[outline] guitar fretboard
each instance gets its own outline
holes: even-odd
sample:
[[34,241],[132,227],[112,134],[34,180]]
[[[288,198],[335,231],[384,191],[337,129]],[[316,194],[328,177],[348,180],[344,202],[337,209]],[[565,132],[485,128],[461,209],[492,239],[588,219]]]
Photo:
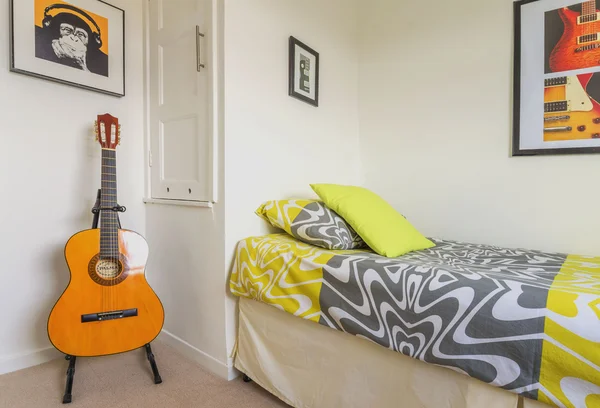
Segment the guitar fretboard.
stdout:
[[590,0],[592,1],[587,1],[582,3],[582,7],[581,20],[583,22],[595,21],[596,11],[596,0]]
[[[101,200],[101,207],[105,209],[117,206],[116,158],[116,150],[102,149]],[[119,253],[118,230],[119,229],[117,212],[105,210],[100,213],[100,257],[104,259],[118,259]]]

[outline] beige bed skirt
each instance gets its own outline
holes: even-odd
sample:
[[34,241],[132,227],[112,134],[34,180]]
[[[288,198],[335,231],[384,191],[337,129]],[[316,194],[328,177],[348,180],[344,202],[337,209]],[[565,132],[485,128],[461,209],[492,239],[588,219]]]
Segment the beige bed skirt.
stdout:
[[293,316],[257,301],[241,298],[239,304],[239,328],[235,367],[246,374],[262,387],[296,408],[367,408],[517,408],[540,408],[548,406],[488,385],[449,369],[424,363],[370,342]]

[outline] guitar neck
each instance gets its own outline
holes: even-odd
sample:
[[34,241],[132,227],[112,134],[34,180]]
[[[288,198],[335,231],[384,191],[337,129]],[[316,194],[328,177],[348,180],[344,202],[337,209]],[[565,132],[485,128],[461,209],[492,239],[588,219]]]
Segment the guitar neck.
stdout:
[[587,1],[582,3],[582,16],[588,15],[592,15],[596,14],[596,0],[590,0],[592,1]]
[[[102,149],[101,186],[101,208],[112,208],[117,206],[117,191],[116,168],[116,151],[111,149]],[[117,211],[102,210],[100,220],[100,233],[101,237],[100,244],[100,255],[104,258],[109,258],[118,256],[118,233],[119,225]]]

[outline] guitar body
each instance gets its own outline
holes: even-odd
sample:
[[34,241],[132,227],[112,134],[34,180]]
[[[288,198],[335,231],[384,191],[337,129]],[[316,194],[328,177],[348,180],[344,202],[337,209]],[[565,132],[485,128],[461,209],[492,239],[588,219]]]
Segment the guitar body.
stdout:
[[82,231],[72,236],[65,245],[65,256],[71,275],[69,284],[51,311],[47,326],[49,338],[56,349],[70,356],[101,356],[130,351],[144,346],[154,340],[161,331],[164,321],[164,311],[160,301],[145,279],[145,267],[149,251],[147,243],[142,236],[132,231],[121,229],[117,213],[126,210],[117,202],[117,172],[116,149],[120,141],[120,126],[116,117],[107,114],[99,116],[95,124],[96,138],[102,148],[101,179],[101,191],[95,209],[100,222],[95,218],[93,229]]
[[582,75],[568,77],[570,81],[568,85],[560,86],[549,86],[544,89],[544,102],[568,101],[569,105],[569,109],[563,112],[547,113],[543,114],[545,118],[556,117],[568,117],[568,119],[554,120],[544,125],[550,127],[567,127],[571,130],[560,132],[544,131],[544,141],[553,141],[576,140],[593,139],[600,138],[600,104],[587,93],[587,87],[593,75],[594,74],[580,74]]
[[[48,334],[53,345],[63,353],[76,356],[98,356],[119,353],[142,347],[152,341],[161,331],[164,319],[164,311],[160,301],[145,279],[145,266],[148,254],[148,247],[144,238],[135,232],[124,230],[118,230],[119,263],[118,272],[114,278],[102,279],[103,269],[112,268],[110,263],[99,258],[100,238],[100,229],[93,229],[77,233],[67,243],[65,249],[65,257],[71,273],[71,281],[51,312],[48,322]],[[137,315],[118,318],[118,312],[135,310]],[[94,315],[117,312],[117,314],[108,314],[94,321]],[[86,318],[92,321],[81,322]]]
[[577,52],[575,51],[583,45],[577,43],[577,37],[599,31],[595,28],[597,24],[593,23],[577,25],[577,18],[581,14],[566,8],[562,8],[558,12],[564,25],[564,31],[559,41],[554,48],[549,58],[549,65],[552,72],[559,72],[586,68],[600,65],[600,48],[595,48]]

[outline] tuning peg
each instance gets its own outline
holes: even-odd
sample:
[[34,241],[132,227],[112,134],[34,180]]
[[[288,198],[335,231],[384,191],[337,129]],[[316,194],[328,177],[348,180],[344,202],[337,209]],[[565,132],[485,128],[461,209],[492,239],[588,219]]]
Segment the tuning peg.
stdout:
[[117,140],[119,146],[121,143],[121,126],[119,123],[117,133]]

